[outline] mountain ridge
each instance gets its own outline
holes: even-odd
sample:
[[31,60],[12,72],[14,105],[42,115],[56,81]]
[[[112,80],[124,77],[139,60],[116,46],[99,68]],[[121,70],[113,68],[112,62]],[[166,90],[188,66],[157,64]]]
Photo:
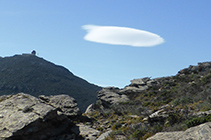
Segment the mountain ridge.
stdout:
[[81,78],[74,75],[74,74],[64,67],[59,65],[55,65],[55,64],[46,60],[35,55],[29,54],[23,54],[21,55],[16,55],[9,57],[0,58],[0,95],[10,94],[14,94],[22,92],[30,94],[37,97],[42,94],[47,95],[51,95],[66,94],[71,96],[77,100],[79,108],[84,111],[88,105],[96,101],[96,92],[102,88],[98,86],[89,83],[85,80]]

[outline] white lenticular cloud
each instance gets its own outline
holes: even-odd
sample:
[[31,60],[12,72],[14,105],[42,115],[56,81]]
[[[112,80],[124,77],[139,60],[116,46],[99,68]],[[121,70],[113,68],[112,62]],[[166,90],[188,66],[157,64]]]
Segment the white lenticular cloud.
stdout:
[[130,28],[126,27],[108,26],[103,26],[89,25],[85,25],[81,27],[86,30],[88,32],[85,36],[84,38],[85,40],[94,42],[101,43],[116,45],[127,45],[137,47],[148,47],[158,45],[164,42],[164,39],[162,38],[158,35],[147,31]]

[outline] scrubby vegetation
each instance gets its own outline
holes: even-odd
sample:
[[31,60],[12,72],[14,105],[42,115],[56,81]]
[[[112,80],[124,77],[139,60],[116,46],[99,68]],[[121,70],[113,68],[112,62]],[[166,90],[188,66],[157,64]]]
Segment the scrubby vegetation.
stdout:
[[185,121],[185,125],[186,124],[188,128],[191,127],[201,124],[207,122],[211,121],[211,114],[207,115],[204,115],[206,116],[200,117],[190,118]]
[[[102,124],[100,130],[105,131],[110,127],[113,131],[108,139],[116,139],[120,136],[124,136],[125,139],[138,140],[144,140],[158,132],[165,131],[177,131],[186,130],[187,128],[195,126],[205,122],[211,121],[211,114],[206,114],[206,110],[207,111],[211,110],[211,67],[203,66],[207,63],[203,63],[198,66],[190,66],[189,68],[181,70],[176,76],[166,77],[154,79],[157,83],[147,87],[149,88],[140,92],[130,92],[124,93],[131,99],[128,101],[113,105],[108,108],[101,109],[99,108],[95,110],[91,116],[96,122]],[[156,112],[160,113],[160,117],[150,117],[151,113],[152,114]],[[102,123],[106,121],[106,124]]]

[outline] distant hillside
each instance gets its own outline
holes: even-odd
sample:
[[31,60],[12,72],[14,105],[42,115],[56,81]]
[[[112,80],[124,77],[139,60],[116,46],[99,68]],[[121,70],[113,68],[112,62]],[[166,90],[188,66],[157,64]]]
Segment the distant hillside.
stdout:
[[96,101],[96,92],[102,88],[95,85],[91,84],[84,80],[78,77],[73,74],[67,69],[61,66],[56,65],[34,55],[28,54],[23,55],[17,55],[10,57],[0,58],[0,95],[13,94],[22,92],[30,94],[34,96],[38,96],[42,94],[46,95],[50,95],[67,94],[71,96],[77,100],[79,108],[84,111],[88,105]]
[[[183,136],[185,140],[191,138],[195,135],[201,135],[198,133],[190,132],[189,128],[207,122],[211,122],[211,62],[203,62],[205,63],[200,63],[196,66],[190,66],[187,68],[180,70],[176,76],[164,77],[153,79],[148,77],[140,79],[131,80],[131,84],[122,89],[111,87],[104,88],[98,92],[98,101],[87,109],[86,114],[95,121],[93,127],[101,131],[101,133],[105,132],[110,133],[108,140],[114,140],[119,138],[131,140],[144,140],[158,132],[181,131],[180,138],[174,138],[179,140]],[[173,136],[174,133],[161,133],[149,140],[157,140],[161,139],[170,140],[174,139]],[[208,130],[203,129],[203,134],[205,138],[205,132],[210,135],[211,130],[209,127]],[[171,135],[171,139],[166,137]],[[111,127],[112,131],[109,131]],[[165,134],[165,138],[163,138]]]

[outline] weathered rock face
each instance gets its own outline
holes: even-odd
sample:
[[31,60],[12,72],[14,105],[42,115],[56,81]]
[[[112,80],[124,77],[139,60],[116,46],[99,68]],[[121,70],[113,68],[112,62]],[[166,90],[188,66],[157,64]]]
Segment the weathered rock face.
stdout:
[[58,109],[59,114],[63,114],[67,116],[75,116],[80,114],[79,108],[77,107],[77,103],[75,99],[67,95],[63,95],[47,96],[42,95],[38,97],[42,100],[40,101],[44,101],[44,103],[48,104]]
[[108,88],[103,88],[102,90],[98,92],[98,99],[103,102],[101,103],[105,106],[108,106],[120,103],[121,102],[125,102],[129,101],[129,99],[126,95],[119,93],[120,89],[119,88],[111,87],[106,87]]
[[140,93],[146,90],[150,87],[158,83],[159,82],[155,79],[151,79],[148,77],[144,77],[146,78],[135,79],[131,80],[131,84],[120,90],[120,93],[125,94],[129,94],[133,93],[131,94],[137,93],[135,94]]
[[211,137],[211,122],[207,122],[207,123],[202,124],[198,126],[190,128],[185,131],[169,132],[162,132],[158,133],[151,137],[146,140],[162,140],[160,139],[165,140],[209,140]]
[[192,66],[192,65],[187,68],[183,69],[178,72],[179,75],[184,74],[188,74],[197,73],[202,71],[202,72],[210,69],[211,67],[211,62],[206,62],[202,63],[198,63],[198,65],[196,66]]
[[[122,89],[120,89],[116,87],[106,87],[99,91],[98,94],[98,104],[100,100],[100,104],[104,106],[103,107],[107,107],[107,108],[111,106],[116,104],[116,105],[120,103],[124,103],[130,101],[129,96],[136,94],[138,94],[146,90],[151,86],[157,84],[158,84],[158,80],[154,79],[151,80],[149,77],[145,77],[147,78],[135,79],[131,80],[131,84]],[[86,114],[89,110],[89,112],[98,108],[103,106],[99,106],[97,108],[96,104],[94,104],[90,106],[87,108]]]
[[139,79],[135,79],[131,80],[131,84],[132,86],[141,85],[146,85],[147,82],[151,80],[150,79],[149,77],[144,77],[146,78]]
[[[64,135],[69,138],[74,136],[70,129],[73,125],[72,121],[68,118],[80,114],[74,99],[66,95],[50,96],[51,97],[42,96],[42,100],[27,94],[19,93],[20,94],[4,96],[0,96],[0,139],[3,140],[5,139],[10,140],[39,140],[50,139],[56,139],[61,136],[65,140]],[[44,102],[44,97],[46,99]]]

